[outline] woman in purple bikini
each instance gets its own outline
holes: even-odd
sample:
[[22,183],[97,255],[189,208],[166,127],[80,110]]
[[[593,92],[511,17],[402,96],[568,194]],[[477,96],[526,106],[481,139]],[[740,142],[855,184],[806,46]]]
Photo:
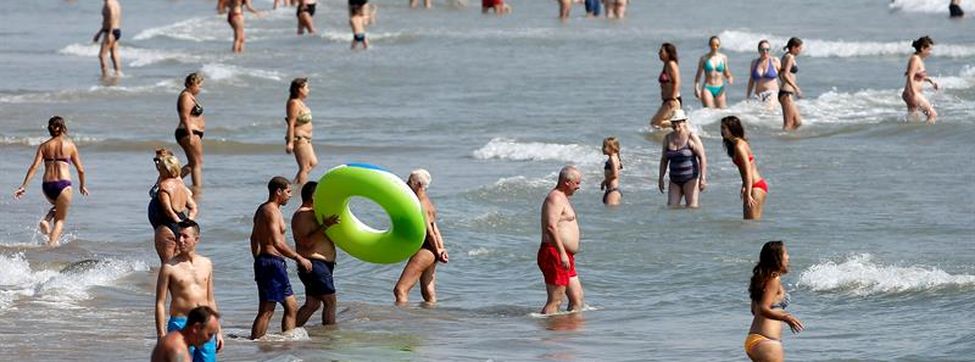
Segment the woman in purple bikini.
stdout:
[[43,163],[45,168],[42,180],[42,190],[47,199],[53,206],[39,224],[39,230],[48,235],[48,246],[55,247],[59,245],[59,240],[72,199],[72,185],[70,174],[69,163],[74,164],[79,178],[81,195],[89,195],[86,185],[84,169],[76,146],[67,136],[67,130],[64,119],[58,115],[49,119],[48,128],[51,138],[39,146],[33,162],[29,168],[22,184],[15,192],[15,197],[20,198],[26,193],[26,188],[39,166]]

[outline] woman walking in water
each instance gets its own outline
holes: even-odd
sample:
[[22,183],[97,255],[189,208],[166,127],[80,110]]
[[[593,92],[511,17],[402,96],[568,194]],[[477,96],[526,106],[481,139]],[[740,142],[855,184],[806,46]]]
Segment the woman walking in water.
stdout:
[[604,179],[599,188],[604,191],[602,202],[608,206],[615,206],[620,204],[622,194],[620,190],[620,172],[623,167],[621,162],[620,153],[620,145],[619,140],[615,137],[608,137],[603,140],[602,151],[608,158],[604,165]]
[[[726,95],[726,86],[734,83],[734,79],[730,71],[728,59],[726,55],[719,52],[720,44],[720,39],[716,36],[712,36],[709,40],[710,51],[699,59],[698,66],[694,81],[694,87],[695,97],[701,100],[703,108],[727,108]],[[704,75],[704,82],[699,84],[702,74]]]
[[419,279],[421,286],[421,294],[426,304],[436,304],[436,267],[438,262],[447,263],[449,258],[437,222],[437,210],[427,194],[427,190],[432,179],[430,173],[424,169],[418,169],[411,172],[406,183],[413,190],[420,202],[425,216],[426,228],[426,237],[420,249],[410,258],[394,288],[395,304],[402,305],[408,302],[409,292]]
[[740,194],[743,201],[743,219],[761,219],[764,205],[768,191],[768,185],[759,173],[754,157],[739,118],[735,116],[726,116],[721,121],[721,133],[725,150],[738,169],[742,180],[742,184]]
[[659,59],[663,62],[663,68],[658,76],[658,80],[662,99],[662,103],[656,114],[651,119],[651,126],[654,128],[663,128],[669,126],[669,116],[682,107],[682,99],[680,94],[681,80],[678,62],[678,55],[676,47],[670,43],[663,43],[658,52]]
[[15,197],[19,199],[25,194],[27,185],[33,177],[39,166],[43,163],[45,168],[42,180],[42,189],[43,193],[52,207],[40,221],[38,227],[41,232],[48,236],[47,245],[53,247],[57,247],[62,233],[68,210],[71,205],[73,193],[72,181],[70,175],[69,163],[74,165],[78,176],[81,194],[86,196],[90,195],[86,186],[85,172],[76,146],[67,136],[67,130],[64,119],[58,115],[49,119],[47,128],[51,138],[40,145],[37,150],[34,161],[29,168],[21,186],[16,189]]
[[803,49],[803,43],[799,38],[791,37],[784,49],[786,52],[782,57],[781,63],[782,67],[778,77],[781,81],[780,89],[778,93],[778,99],[781,105],[783,114],[783,129],[788,131],[798,129],[802,123],[798,108],[796,104],[796,99],[803,97],[802,92],[797,83],[796,76],[799,70],[796,61],[796,57],[800,54]]
[[178,159],[169,149],[156,149],[153,162],[159,175],[156,184],[150,189],[149,194],[151,199],[147,208],[147,215],[150,223],[154,230],[154,244],[161,263],[165,264],[171,258],[178,253],[177,247],[178,223],[187,219],[195,219],[198,211],[191,192],[184,183],[181,177],[181,167]]
[[218,5],[217,9],[219,14],[227,13],[227,20],[234,32],[234,39],[232,47],[233,52],[238,54],[243,52],[245,39],[244,30],[244,9],[260,17],[260,13],[252,7],[249,0],[218,0]]
[[930,56],[932,52],[934,43],[932,39],[928,36],[924,36],[912,42],[915,52],[910,57],[905,74],[906,78],[905,86],[902,94],[902,98],[907,106],[909,120],[919,118],[916,113],[919,111],[925,114],[929,124],[935,123],[937,117],[937,113],[933,108],[927,98],[922,94],[923,82],[929,82],[935,90],[939,89],[938,84],[927,75],[924,63],[924,59]]
[[766,40],[761,40],[758,44],[759,58],[754,59],[751,63],[749,81],[746,90],[745,98],[748,99],[754,94],[755,98],[764,103],[771,109],[772,103],[776,100],[775,96],[779,89],[777,80],[780,66],[779,60],[771,55],[771,48],[770,43]]
[[286,153],[294,153],[298,166],[298,170],[293,182],[300,185],[306,182],[310,171],[317,165],[318,161],[311,141],[313,129],[311,109],[304,102],[310,91],[307,78],[296,78],[291,82],[289,99],[286,104],[287,123],[286,140]]
[[174,135],[176,141],[183,150],[187,158],[187,164],[181,169],[181,178],[190,173],[193,184],[193,191],[194,197],[198,197],[203,186],[202,175],[203,151],[202,141],[205,129],[205,121],[204,110],[197,98],[200,92],[204,78],[198,73],[192,73],[186,76],[184,83],[185,88],[178,97],[177,108],[179,119],[179,123]]
[[784,349],[781,342],[782,328],[781,322],[787,323],[794,333],[800,333],[804,328],[803,322],[784,310],[790,303],[789,295],[782,286],[781,276],[789,272],[789,255],[782,241],[769,241],[764,244],[760,253],[760,258],[753,271],[748,290],[751,301],[751,312],[754,317],[744,344],[744,349],[748,357],[753,361],[784,361]]
[[687,208],[697,208],[699,192],[706,188],[707,160],[703,142],[687,125],[687,116],[683,110],[677,109],[668,121],[674,130],[665,137],[662,147],[659,169],[658,188],[662,194],[665,189],[664,176],[669,171],[670,176],[668,202],[669,207],[679,207],[682,197]]

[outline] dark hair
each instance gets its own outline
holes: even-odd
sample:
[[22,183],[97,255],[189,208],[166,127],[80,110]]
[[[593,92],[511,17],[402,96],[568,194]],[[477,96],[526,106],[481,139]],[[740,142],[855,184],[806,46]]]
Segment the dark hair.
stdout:
[[52,116],[49,120],[47,129],[48,129],[50,135],[53,137],[59,136],[63,134],[67,133],[67,130],[64,119],[60,116]]
[[189,328],[194,325],[199,324],[206,325],[212,317],[218,319],[220,318],[220,314],[209,306],[201,306],[194,308],[188,313],[186,323],[183,329]]
[[760,301],[764,295],[766,282],[775,277],[788,273],[788,271],[783,264],[784,245],[782,241],[769,241],[763,245],[758,262],[753,269],[753,273],[748,290],[749,290],[750,299],[754,301]]
[[678,54],[676,46],[670,43],[662,43],[661,47],[667,55],[668,60],[673,61],[678,64]]
[[290,184],[289,180],[281,176],[274,176],[269,182],[267,186],[268,187],[269,195],[273,195],[279,190],[286,190]]
[[802,45],[803,41],[797,37],[793,37],[788,40],[787,45],[782,49],[784,50],[788,50]]
[[739,139],[747,141],[743,127],[739,118],[733,115],[722,118],[721,125],[727,129],[734,138],[731,139],[723,138],[723,145],[729,157],[734,158],[736,150],[735,142]]
[[714,35],[709,38],[708,42],[709,46],[711,42],[715,40],[718,40],[720,44],[720,40],[718,36],[716,35]]
[[929,36],[925,35],[913,41],[911,45],[915,48],[916,52],[919,53],[925,48],[935,44],[933,40]]
[[769,40],[763,39],[758,42],[758,49],[760,50],[762,46],[763,42],[765,44],[769,44],[770,49],[771,48]]
[[203,82],[204,78],[201,74],[195,72],[188,75],[187,75],[184,82],[184,86],[188,88],[189,87],[193,85],[199,84]]
[[198,237],[200,234],[200,227],[198,223],[191,219],[187,218],[177,223],[177,225],[180,230],[189,228],[190,229],[194,230],[195,233]]
[[290,89],[290,95],[289,99],[297,99],[299,96],[299,92],[301,88],[307,84],[308,80],[307,78],[296,78],[291,82]]
[[301,192],[302,202],[307,202],[312,200],[315,191],[318,183],[314,181],[308,181],[302,186]]

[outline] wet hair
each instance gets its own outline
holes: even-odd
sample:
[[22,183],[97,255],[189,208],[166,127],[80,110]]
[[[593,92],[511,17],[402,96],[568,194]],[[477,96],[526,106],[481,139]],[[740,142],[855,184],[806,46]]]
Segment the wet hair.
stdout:
[[667,61],[673,61],[678,64],[678,54],[676,46],[670,43],[662,43],[661,48],[667,55]]
[[269,182],[267,186],[269,192],[269,196],[273,196],[277,191],[282,190],[286,190],[290,184],[289,180],[281,176],[274,176]]
[[419,184],[422,189],[426,189],[432,181],[432,177],[428,170],[422,169],[417,169],[412,171],[408,177],[409,180],[412,180]]
[[192,309],[188,314],[186,323],[183,329],[189,328],[195,325],[200,324],[206,326],[212,318],[220,319],[220,314],[209,306],[200,306]]
[[782,49],[787,51],[794,48],[801,46],[803,43],[803,41],[797,37],[791,37],[788,41],[786,45],[786,46]]
[[759,41],[757,47],[758,50],[761,51],[762,45],[763,44],[765,44],[769,46],[770,49],[771,47],[769,40],[763,39]]
[[735,144],[736,140],[740,139],[747,142],[747,140],[743,127],[739,118],[735,116],[727,116],[721,119],[721,125],[726,128],[733,137],[733,139],[723,138],[723,145],[729,157],[734,158],[736,150]]
[[919,53],[925,48],[931,46],[935,44],[933,40],[929,36],[925,35],[913,41],[911,45],[912,45],[917,53]]
[[158,160],[157,162],[163,166],[163,170],[165,170],[169,177],[179,177],[181,173],[182,166],[179,160],[172,152],[167,149],[156,149],[156,155],[154,160]]
[[720,40],[718,36],[716,35],[714,35],[710,37],[708,41],[708,45],[710,46],[710,43],[716,40],[720,43]]
[[204,78],[202,75],[197,72],[195,72],[188,75],[187,75],[184,82],[184,86],[188,88],[189,87],[195,85],[201,84],[203,82]]
[[67,133],[67,129],[65,124],[65,120],[60,116],[55,115],[49,119],[47,128],[51,137],[56,137]]
[[289,99],[297,99],[299,96],[300,89],[305,86],[308,82],[308,78],[295,78],[290,85],[290,94]]
[[565,181],[577,181],[581,178],[581,174],[579,172],[576,167],[569,165],[563,167],[560,171],[558,178],[558,183],[560,184]]
[[768,241],[763,246],[760,253],[759,260],[753,269],[753,273],[748,290],[751,301],[760,301],[764,295],[766,282],[775,277],[788,273],[787,268],[783,265],[784,253],[784,243],[781,241]]
[[608,137],[603,140],[603,149],[609,149],[612,153],[616,153],[620,159],[620,169],[624,168],[623,167],[620,151],[620,144],[619,140],[615,137]]
[[189,229],[187,228],[194,230],[195,234],[195,235],[199,236],[200,234],[200,227],[198,223],[191,219],[187,218],[177,223],[177,225],[180,230],[185,229]]
[[302,186],[301,193],[302,203],[312,201],[318,182],[312,181],[308,181]]

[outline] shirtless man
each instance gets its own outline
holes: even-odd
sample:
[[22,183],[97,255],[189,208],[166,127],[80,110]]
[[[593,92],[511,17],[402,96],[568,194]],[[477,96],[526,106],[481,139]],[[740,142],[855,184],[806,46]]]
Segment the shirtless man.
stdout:
[[312,262],[293,251],[285,241],[286,226],[280,209],[291,199],[291,186],[289,180],[278,175],[268,182],[269,197],[257,210],[253,218],[253,226],[250,239],[251,251],[254,258],[254,272],[259,294],[259,311],[252,325],[251,339],[257,339],[265,336],[271,317],[273,316],[276,303],[281,303],[286,311],[282,320],[282,333],[295,329],[296,316],[298,307],[291,286],[284,257],[294,259],[298,264],[299,271],[312,271]]
[[575,211],[568,199],[580,188],[581,174],[574,166],[564,166],[560,172],[557,184],[544,200],[541,215],[542,239],[537,256],[537,263],[543,275],[547,293],[547,301],[540,313],[545,314],[558,313],[564,295],[568,295],[568,311],[577,311],[583,307],[583,290],[575,269],[574,256],[579,249],[580,233]]
[[334,243],[325,235],[325,231],[333,225],[339,223],[338,215],[333,215],[327,218],[320,224],[317,220],[313,206],[313,196],[318,183],[313,181],[307,181],[301,189],[302,204],[293,215],[291,225],[297,253],[311,262],[312,267],[310,272],[299,271],[298,275],[305,287],[306,295],[305,303],[297,312],[297,326],[303,326],[324,302],[322,317],[322,325],[328,325],[335,324],[336,297],[333,279],[336,251]]
[[[187,218],[177,224],[179,228],[177,242],[178,254],[162,265],[159,271],[156,289],[155,317],[157,337],[161,340],[170,332],[182,330],[188,325],[188,315],[192,309],[202,306],[209,307],[213,312],[217,310],[213,289],[213,276],[211,259],[196,254],[195,249],[199,241],[199,224]],[[194,362],[207,361],[216,361],[216,354],[223,348],[223,338],[218,324],[216,335],[200,344],[188,347]],[[170,317],[164,328],[165,304],[167,293],[171,296]]]
[[109,54],[110,53],[114,71],[116,77],[121,75],[120,63],[120,57],[118,53],[118,41],[121,35],[120,25],[121,21],[121,7],[117,0],[104,0],[102,11],[103,20],[101,29],[94,35],[93,42],[97,43],[101,37],[101,44],[99,52],[99,58],[101,69],[101,73],[103,78],[107,77],[107,65]]
[[409,292],[419,279],[421,285],[421,294],[426,304],[431,305],[436,304],[436,267],[438,262],[447,263],[449,259],[437,222],[437,209],[427,195],[427,190],[432,179],[430,173],[424,169],[418,169],[411,172],[406,183],[413,191],[419,200],[425,216],[426,228],[426,236],[420,249],[410,258],[394,288],[395,304],[402,305],[408,302]]
[[200,306],[189,311],[185,327],[160,339],[153,351],[151,357],[151,362],[186,361],[192,359],[190,349],[194,347],[200,348],[205,343],[212,340],[214,336],[219,334],[219,313],[206,306]]

